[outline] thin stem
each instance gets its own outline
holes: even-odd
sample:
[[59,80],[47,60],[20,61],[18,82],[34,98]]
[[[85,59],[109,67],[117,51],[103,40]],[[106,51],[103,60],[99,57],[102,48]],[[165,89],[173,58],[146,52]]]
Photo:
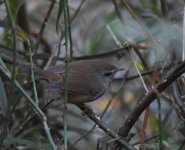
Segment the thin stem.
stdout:
[[33,63],[32,54],[33,56],[32,51],[29,39],[27,37],[26,39],[29,49],[30,63],[30,67],[31,71],[30,69],[31,73],[31,77],[33,85],[33,89],[35,100],[35,101],[38,107],[38,98],[36,86],[35,81],[34,73],[33,66],[34,68]]
[[68,92],[68,87],[67,83],[68,79],[68,64],[70,61],[72,57],[73,52],[72,47],[72,39],[70,25],[70,20],[68,4],[68,0],[64,0],[64,7],[63,5],[64,13],[65,30],[65,42],[66,56],[65,73],[64,88],[65,88],[64,95],[64,112],[63,116],[64,122],[64,149],[67,150],[67,121],[67,108]]
[[15,25],[15,21],[12,15],[12,13],[9,5],[9,1],[5,0],[5,2],[4,0],[6,8],[9,21],[10,27],[11,27],[12,37],[12,41],[13,57],[13,66],[12,71],[11,86],[10,91],[11,97],[10,95],[10,100],[12,100],[14,96],[13,97],[14,93],[13,95],[14,85],[15,78],[16,64],[16,56],[17,58],[16,54],[17,56],[16,43],[16,38]]
[[[25,91],[17,81],[18,80],[14,80],[14,85],[22,94],[28,101],[31,105],[34,110],[39,118],[41,119],[44,126],[45,131],[48,138],[48,140],[51,145],[53,149],[53,150],[57,150],[57,149],[56,145],[55,145],[50,133],[49,128],[46,121],[47,121],[45,114],[43,112],[34,101]],[[7,76],[10,81],[12,78],[11,72],[7,69],[1,58],[0,59],[0,69],[4,74],[5,75]]]
[[68,0],[66,0],[67,4],[66,2],[66,10],[67,8],[66,12],[67,12],[66,16],[67,22],[68,23],[67,30],[69,37],[69,52],[70,50],[69,57],[69,61],[71,61],[73,54],[73,47],[72,38],[71,29],[70,20],[70,16],[68,4]]

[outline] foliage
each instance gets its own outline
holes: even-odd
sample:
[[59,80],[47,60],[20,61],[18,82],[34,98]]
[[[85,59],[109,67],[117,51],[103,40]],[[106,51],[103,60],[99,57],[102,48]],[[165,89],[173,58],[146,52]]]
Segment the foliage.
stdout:
[[[170,78],[170,84],[165,86],[162,91],[158,91],[154,88],[166,81],[167,77],[173,73],[175,67],[178,71],[178,65],[183,65],[185,52],[184,43],[185,38],[183,33],[185,28],[183,22],[184,1],[148,0],[133,1],[119,0],[105,1],[93,0],[89,1],[81,0],[63,0],[57,1],[53,0],[49,1],[42,0],[38,1],[30,0],[7,0],[5,1],[0,1],[0,120],[0,149],[16,149],[20,148],[25,149],[63,149],[67,144],[68,149],[107,149],[111,147],[120,146],[123,141],[122,136],[128,140],[127,143],[138,149],[171,149],[183,149],[185,146],[184,136],[185,126],[184,88],[185,84],[184,80],[183,69],[177,72],[178,76],[173,75],[174,79]],[[98,100],[89,104],[93,109],[93,114],[86,114],[88,117],[81,115],[80,109],[73,104],[68,104],[67,109],[63,105],[63,101],[58,91],[45,89],[44,86],[48,81],[35,81],[35,77],[34,70],[31,70],[31,78],[24,75],[21,71],[21,65],[29,64],[31,68],[38,67],[45,69],[56,64],[79,60],[83,59],[101,59],[116,65],[121,68],[125,68],[125,73],[116,77],[105,95]],[[135,112],[140,117],[131,116],[143,100],[147,99],[148,94],[153,90],[156,92],[156,99],[152,100],[148,98],[150,106],[144,107],[144,111]],[[138,121],[132,124],[131,130],[123,131],[127,124],[127,120],[130,116]],[[116,132],[120,138],[116,139]],[[66,118],[62,116],[67,112]],[[129,134],[123,135],[128,131]]]

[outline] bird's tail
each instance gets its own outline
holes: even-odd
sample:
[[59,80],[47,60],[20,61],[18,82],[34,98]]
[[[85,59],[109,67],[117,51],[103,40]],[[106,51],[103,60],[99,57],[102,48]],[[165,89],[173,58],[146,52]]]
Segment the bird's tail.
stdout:
[[[48,82],[52,82],[60,78],[62,76],[58,73],[55,73],[50,71],[39,69],[41,68],[33,67],[34,77],[35,80],[47,80]],[[19,63],[18,66],[20,68],[21,72],[22,73],[28,77],[29,78],[31,78],[31,66],[23,63]]]

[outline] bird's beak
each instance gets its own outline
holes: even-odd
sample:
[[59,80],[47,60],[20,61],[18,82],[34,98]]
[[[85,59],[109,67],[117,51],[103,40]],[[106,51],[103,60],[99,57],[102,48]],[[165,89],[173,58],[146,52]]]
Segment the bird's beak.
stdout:
[[116,70],[115,68],[115,73],[119,72],[120,71],[124,70],[124,68],[117,68]]
[[118,78],[123,77],[124,71],[123,72],[124,68],[119,68],[115,69],[114,73],[115,71],[114,78]]

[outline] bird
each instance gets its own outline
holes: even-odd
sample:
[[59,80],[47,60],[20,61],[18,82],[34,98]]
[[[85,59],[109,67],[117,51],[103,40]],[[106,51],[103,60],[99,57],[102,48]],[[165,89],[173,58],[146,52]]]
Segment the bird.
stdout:
[[[91,102],[96,100],[102,96],[103,96],[106,91],[108,88],[115,74],[119,71],[123,70],[123,68],[118,68],[108,62],[101,60],[81,60],[79,61],[73,61],[68,64],[67,81],[67,90],[68,98],[67,102],[69,103],[76,104],[81,104]],[[35,67],[33,67],[34,75],[35,80],[46,80],[47,82],[46,88],[49,89],[59,92],[62,96],[64,96],[65,86],[64,87],[65,76],[65,63],[61,64],[60,64],[52,66],[45,70]],[[31,71],[30,66],[21,64],[20,66],[21,70],[25,75],[30,77],[31,75]]]

